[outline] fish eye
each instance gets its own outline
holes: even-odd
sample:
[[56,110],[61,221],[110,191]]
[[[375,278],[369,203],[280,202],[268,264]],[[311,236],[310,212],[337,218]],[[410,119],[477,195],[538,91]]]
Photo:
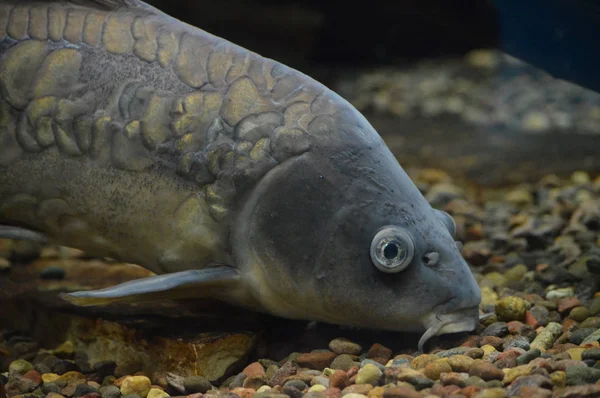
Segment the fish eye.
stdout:
[[437,215],[444,224],[450,233],[453,238],[456,234],[456,224],[453,218],[447,212],[436,209],[433,210],[435,210]]
[[409,265],[413,258],[414,254],[414,243],[409,234],[401,228],[393,226],[388,226],[381,229],[373,238],[370,251],[371,259],[376,268],[385,273],[394,273],[402,271]]

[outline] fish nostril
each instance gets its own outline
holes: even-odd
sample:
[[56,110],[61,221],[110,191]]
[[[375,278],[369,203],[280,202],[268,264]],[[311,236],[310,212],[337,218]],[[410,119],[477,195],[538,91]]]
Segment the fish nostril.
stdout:
[[429,252],[431,253],[426,253],[422,258],[423,263],[427,266],[434,266],[439,263],[440,257],[439,253],[437,252]]

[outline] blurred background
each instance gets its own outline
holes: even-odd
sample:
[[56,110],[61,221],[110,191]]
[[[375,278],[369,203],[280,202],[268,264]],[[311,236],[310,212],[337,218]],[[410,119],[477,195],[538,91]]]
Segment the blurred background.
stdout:
[[[600,159],[596,154],[599,143],[596,135],[600,130],[600,94],[590,89],[600,90],[599,64],[600,8],[596,0],[528,0],[468,0],[462,1],[418,0],[356,2],[301,0],[149,0],[151,4],[177,18],[304,72],[335,90],[358,108],[382,135],[404,167],[439,167],[456,178],[464,177],[477,184],[492,186],[534,181],[549,173],[564,175],[583,169],[592,173],[598,171]],[[588,88],[551,77],[548,72],[578,83]]]

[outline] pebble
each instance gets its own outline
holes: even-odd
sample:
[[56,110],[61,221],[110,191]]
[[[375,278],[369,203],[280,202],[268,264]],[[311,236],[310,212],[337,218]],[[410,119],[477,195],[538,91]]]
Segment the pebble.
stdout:
[[356,361],[355,361],[353,356],[348,354],[342,354],[338,356],[330,363],[329,367],[332,369],[338,369],[347,371],[348,370],[352,367],[356,365]]
[[141,398],[146,398],[147,395],[151,387],[151,382],[149,378],[145,376],[126,376],[122,382],[120,388],[121,394],[124,396],[134,394],[138,395]]
[[10,363],[8,370],[9,374],[20,374],[22,375],[33,369],[33,365],[29,362],[25,360],[21,359],[19,359]]
[[567,385],[579,385],[583,384],[596,383],[600,378],[600,369],[596,369],[585,366],[582,362],[581,366],[571,366],[566,369],[566,381]]
[[579,306],[572,309],[569,314],[569,317],[577,322],[582,322],[586,320],[590,315],[590,311],[585,307],[581,306]]
[[544,352],[551,347],[562,332],[562,328],[561,324],[554,322],[550,322],[537,336],[529,346],[533,349],[538,349],[543,352]]
[[472,376],[476,376],[486,381],[493,380],[503,380],[504,376],[503,371],[494,365],[488,362],[481,360],[475,360],[471,366],[468,373]]
[[486,327],[486,329],[479,335],[482,336],[490,336],[501,337],[499,338],[506,336],[508,333],[508,327],[506,322],[496,322]]
[[585,349],[582,353],[582,359],[587,360],[587,359],[596,360],[600,360],[600,348],[598,347],[593,347],[595,348],[591,348]]
[[499,300],[496,304],[495,309],[496,314],[499,320],[508,322],[511,321],[521,321],[525,319],[525,315],[527,310],[527,306],[525,301],[518,297],[513,296],[509,296]]
[[118,398],[121,396],[121,392],[119,388],[113,385],[109,385],[111,386],[105,386],[100,388],[99,391],[102,397],[103,398]]
[[587,336],[580,344],[582,345],[589,344],[600,341],[600,329],[597,330]]
[[538,349],[532,349],[522,354],[516,359],[516,363],[518,366],[527,364],[541,355],[541,351]]
[[360,366],[361,368],[368,364],[374,365],[382,371],[386,370],[385,369],[385,366],[378,362],[370,359],[364,359],[360,364]]
[[468,372],[472,365],[474,361],[474,359],[465,355],[455,355],[447,358],[447,363],[451,366],[452,371],[462,373]]
[[308,388],[308,386],[304,381],[300,380],[289,380],[285,382],[283,387],[292,387],[298,389],[299,391],[303,391]]
[[501,388],[486,388],[474,395],[474,398],[506,398],[507,394],[505,390]]
[[424,396],[415,390],[405,386],[399,386],[397,387],[392,387],[384,389],[383,394],[383,398],[421,398]]
[[418,390],[431,387],[435,382],[433,381],[417,371],[408,368],[388,367],[384,372],[384,377],[383,384],[396,383],[400,381],[406,382],[411,384]]
[[358,384],[370,384],[375,386],[378,385],[380,379],[383,373],[378,367],[372,364],[367,364],[359,370],[355,382]]
[[392,350],[380,344],[376,343],[369,348],[367,354],[367,358],[372,359],[383,364],[387,363],[391,359],[392,355]]
[[146,398],[159,398],[168,397],[169,395],[168,393],[161,389],[152,387],[149,391]]
[[358,344],[346,339],[342,338],[337,338],[330,341],[329,345],[329,349],[333,352],[339,355],[340,354],[359,355],[362,351],[362,347]]
[[313,369],[322,370],[331,365],[333,360],[338,356],[335,353],[327,351],[328,352],[321,352],[303,353],[296,358],[296,361],[300,367],[307,367]]
[[453,367],[445,360],[438,360],[428,364],[425,368],[423,372],[425,376],[432,380],[439,380],[441,373],[453,372]]

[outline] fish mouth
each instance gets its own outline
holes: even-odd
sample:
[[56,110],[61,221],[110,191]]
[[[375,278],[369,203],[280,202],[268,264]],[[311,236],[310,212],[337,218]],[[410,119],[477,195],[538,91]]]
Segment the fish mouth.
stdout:
[[444,334],[472,331],[476,328],[479,321],[479,310],[478,306],[473,306],[447,313],[434,312],[429,314],[423,318],[423,324],[426,330],[419,340],[418,347],[419,351],[424,352],[424,346],[432,337]]

